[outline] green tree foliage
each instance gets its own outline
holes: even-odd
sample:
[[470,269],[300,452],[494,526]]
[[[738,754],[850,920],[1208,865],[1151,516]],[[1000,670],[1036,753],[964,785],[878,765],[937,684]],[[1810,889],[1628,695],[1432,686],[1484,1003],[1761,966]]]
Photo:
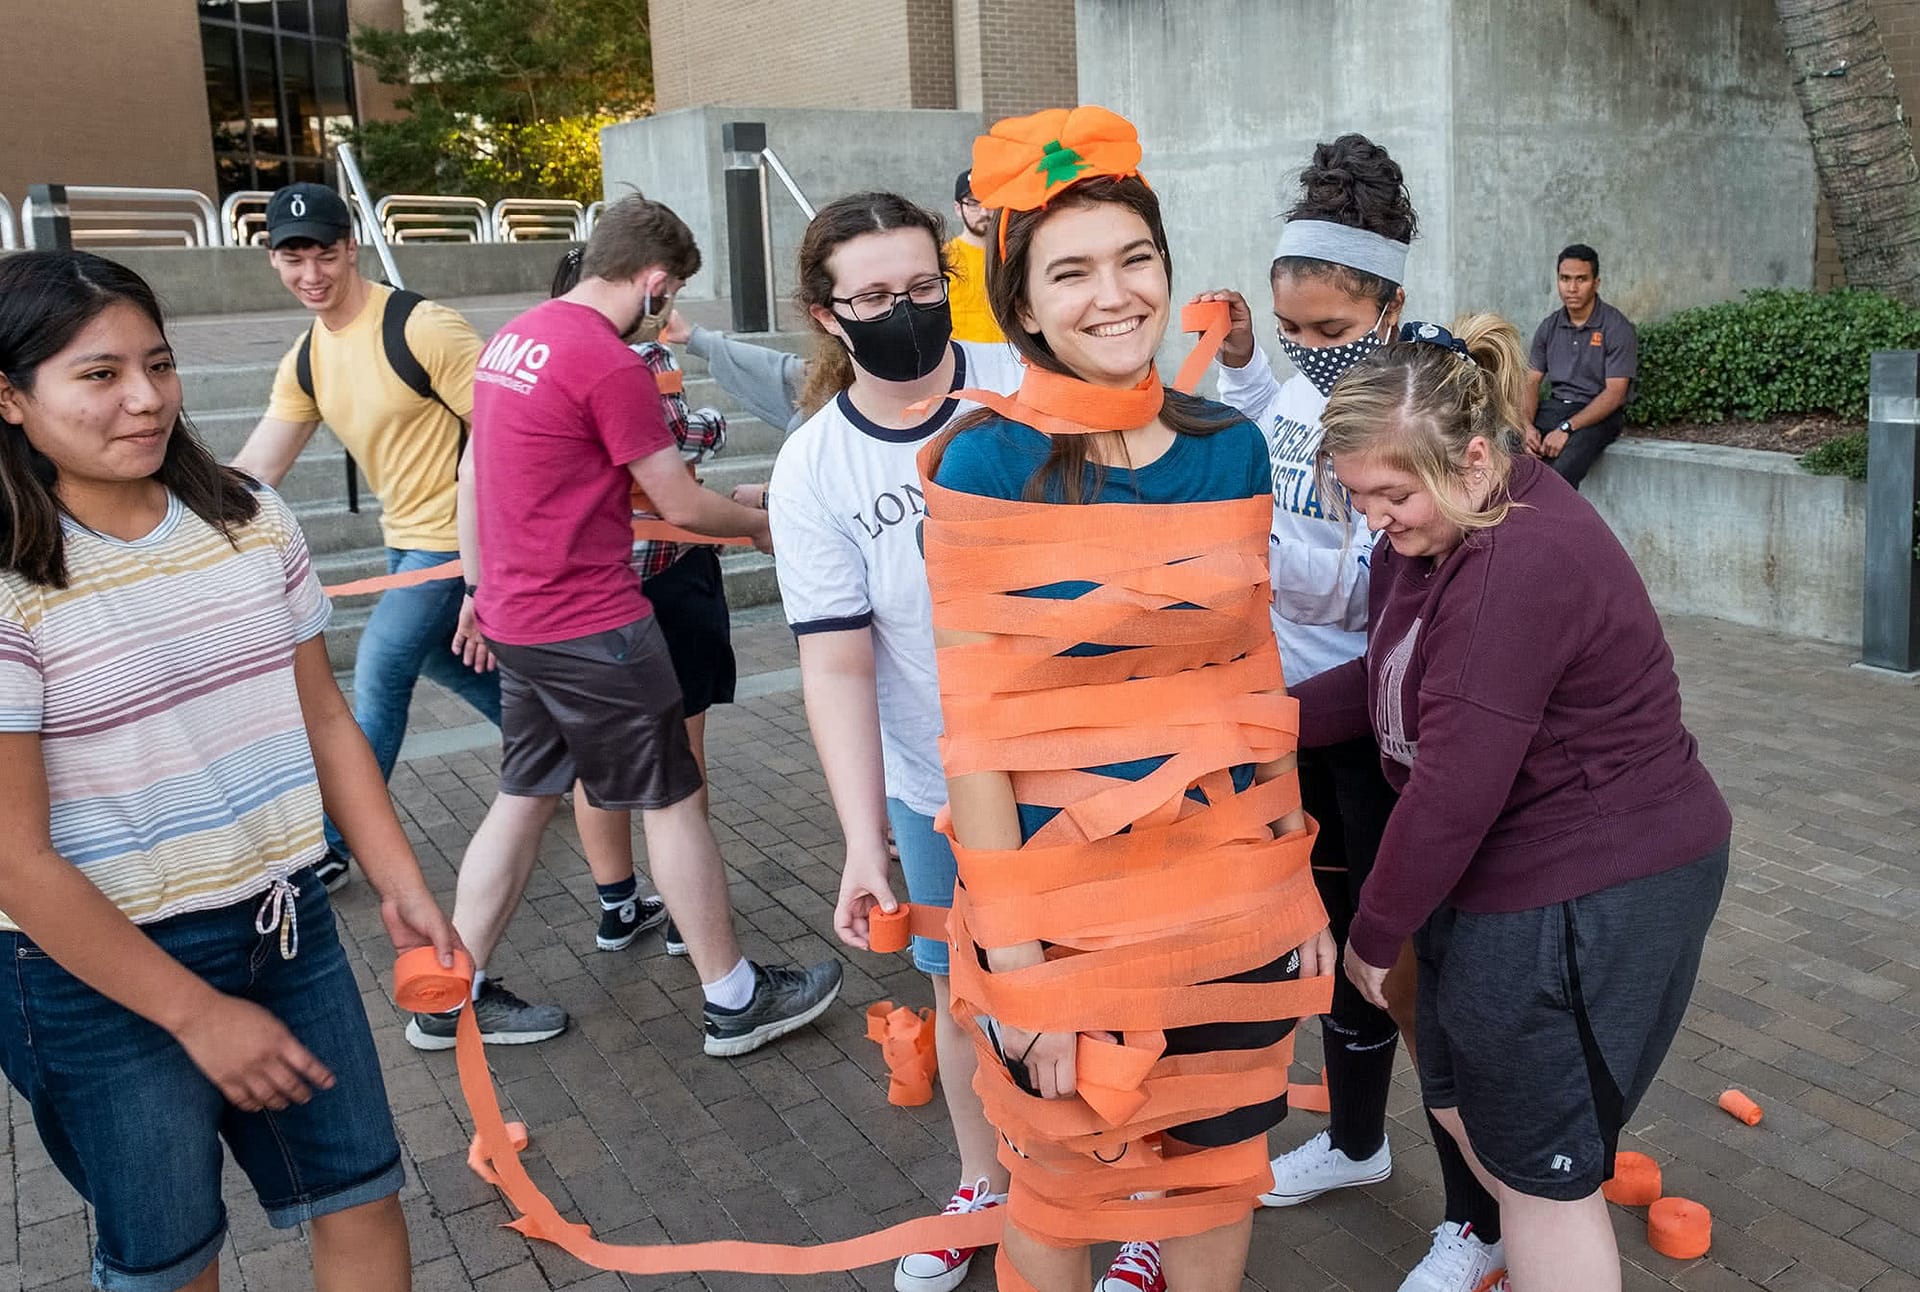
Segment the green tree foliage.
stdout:
[[353,37],[354,56],[386,83],[406,89],[398,104],[409,114],[397,122],[367,122],[354,136],[370,186],[377,192],[461,193],[492,199],[505,196],[569,197],[588,203],[602,196],[597,132],[601,126],[650,112],[653,98],[647,0],[425,0],[419,25],[405,31],[360,27]]

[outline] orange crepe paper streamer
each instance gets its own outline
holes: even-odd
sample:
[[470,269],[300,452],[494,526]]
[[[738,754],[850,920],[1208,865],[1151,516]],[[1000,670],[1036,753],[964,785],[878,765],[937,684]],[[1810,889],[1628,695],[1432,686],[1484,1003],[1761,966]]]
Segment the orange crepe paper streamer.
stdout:
[[[476,1135],[470,1143],[467,1161],[470,1169],[484,1182],[495,1187],[499,1186],[499,1178],[489,1165],[482,1154],[479,1140]],[[516,1152],[525,1150],[530,1145],[530,1133],[523,1122],[509,1122],[505,1124],[509,1140]]]
[[1318,1081],[1309,1083],[1290,1082],[1288,1100],[1290,1109],[1325,1114],[1330,1112],[1330,1099],[1326,1082],[1326,1073],[1323,1067]]
[[1663,1197],[1662,1173],[1659,1165],[1647,1155],[1630,1151],[1616,1152],[1614,1176],[1602,1184],[1602,1194],[1608,1201],[1627,1206],[1649,1206]]
[[1705,1255],[1711,1247],[1711,1213],[1705,1206],[1685,1198],[1666,1196],[1651,1204],[1648,1217],[1648,1241],[1654,1251],[1674,1259],[1691,1260]]
[[[512,1127],[502,1114],[472,1010],[460,1010],[456,1052],[461,1089],[474,1123],[477,1163],[492,1170],[498,1187],[520,1216],[507,1226],[531,1238],[550,1242],[591,1267],[644,1276],[720,1271],[775,1275],[804,1275],[830,1273],[887,1263],[912,1252],[993,1245],[999,1241],[1005,1208],[921,1218],[851,1239],[810,1246],[732,1241],[650,1245],[610,1245],[594,1238],[588,1225],[567,1222],[526,1173]],[[458,953],[454,970],[442,969],[430,947],[404,953],[395,965],[394,1000],[404,1010],[442,1012],[470,999],[473,964],[464,952]]]
[[889,1101],[897,1106],[921,1106],[931,1101],[933,1082],[937,1072],[933,1010],[917,1011],[903,1007],[896,1008],[892,1001],[882,1001],[868,1007],[866,1014],[868,1038],[879,1044],[890,1072]]
[[1720,1108],[1749,1126],[1759,1125],[1763,1117],[1763,1109],[1754,1101],[1738,1089],[1730,1089],[1722,1093],[1717,1102]]
[[[328,598],[363,596],[439,580],[459,578],[464,574],[463,564],[456,559],[438,565],[387,575],[370,577],[322,587]],[[713,537],[695,533],[658,519],[640,518],[633,521],[633,535],[636,540],[680,542],[702,545],[751,545],[752,540],[744,537]]]
[[[1272,1177],[1263,1139],[1170,1157],[1160,1132],[1288,1092],[1293,1036],[1261,1049],[1167,1055],[1165,1032],[1175,1027],[1307,1017],[1330,1008],[1332,979],[1256,984],[1221,981],[1276,961],[1327,926],[1309,867],[1314,827],[1276,839],[1269,825],[1300,806],[1292,773],[1235,792],[1232,767],[1270,762],[1294,752],[1298,709],[1286,696],[1268,616],[1267,537],[1272,503],[1266,496],[1172,507],[1105,503],[1068,507],[977,497],[937,486],[935,445],[920,457],[928,508],[924,542],[936,629],[988,636],[938,651],[947,775],[1007,772],[1018,801],[1062,810],[1019,849],[984,851],[953,842],[961,876],[949,922],[954,1013],[1037,1031],[1077,1033],[1075,1097],[1047,1101],[1022,1093],[979,1028],[976,1088],[1004,1142],[1012,1223],[1049,1245],[1188,1236],[1243,1219]],[[962,396],[1052,435],[1141,427],[1158,414],[1163,393],[1154,374],[1134,389],[1114,391],[1031,368],[1014,398],[967,390]],[[1181,373],[1196,382],[1225,336],[1225,303],[1208,303],[1182,320],[1208,333]],[[1049,948],[1045,963],[1009,973],[984,971],[979,949],[1037,940]],[[1139,782],[1092,775],[1078,769],[1151,756],[1166,760]],[[1095,590],[1071,602],[1018,596],[1023,589],[1064,579],[1093,583]],[[1133,648],[1085,658],[1063,653],[1079,641]],[[1001,1254],[1001,1287],[1028,1286]]]
[[684,373],[680,370],[676,369],[670,371],[652,374],[658,390],[662,395],[678,395],[684,393]]
[[889,954],[906,950],[915,936],[943,943],[948,941],[947,909],[900,902],[892,913],[876,907],[869,912],[868,950],[876,953]]

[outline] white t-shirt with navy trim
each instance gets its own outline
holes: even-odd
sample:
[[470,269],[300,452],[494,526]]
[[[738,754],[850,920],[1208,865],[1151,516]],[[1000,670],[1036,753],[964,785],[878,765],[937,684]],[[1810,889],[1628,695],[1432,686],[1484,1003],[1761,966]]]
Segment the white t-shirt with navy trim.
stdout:
[[[949,398],[916,428],[886,428],[861,415],[844,392],[793,432],[779,452],[767,493],[776,565],[785,615],[796,635],[871,628],[887,794],[926,816],[946,803],[946,785],[937,744],[942,728],[927,582],[920,538],[926,508],[916,458],[925,442],[975,405]],[[957,342],[954,389],[969,386],[1007,394],[1017,390],[1025,369],[1010,345]]]

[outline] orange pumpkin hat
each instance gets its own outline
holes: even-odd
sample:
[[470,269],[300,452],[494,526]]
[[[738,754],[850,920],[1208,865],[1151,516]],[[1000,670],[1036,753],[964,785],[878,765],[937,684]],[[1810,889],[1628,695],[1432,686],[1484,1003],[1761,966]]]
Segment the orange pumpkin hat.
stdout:
[[1078,180],[1095,177],[1138,177],[1142,153],[1134,126],[1128,120],[1102,107],[1087,105],[1069,109],[1050,109],[1024,117],[1000,120],[974,142],[971,182],[974,194],[984,206],[999,211],[999,251],[1005,257],[1006,212],[1042,209],[1054,197]]

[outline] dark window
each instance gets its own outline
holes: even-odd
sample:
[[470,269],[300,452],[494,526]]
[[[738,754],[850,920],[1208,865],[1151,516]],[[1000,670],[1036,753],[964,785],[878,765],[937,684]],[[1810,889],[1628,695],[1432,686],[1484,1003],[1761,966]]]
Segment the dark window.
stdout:
[[337,135],[357,124],[345,0],[198,0],[209,110],[221,194],[245,188],[272,188],[289,181],[289,177],[322,179],[329,148]]

